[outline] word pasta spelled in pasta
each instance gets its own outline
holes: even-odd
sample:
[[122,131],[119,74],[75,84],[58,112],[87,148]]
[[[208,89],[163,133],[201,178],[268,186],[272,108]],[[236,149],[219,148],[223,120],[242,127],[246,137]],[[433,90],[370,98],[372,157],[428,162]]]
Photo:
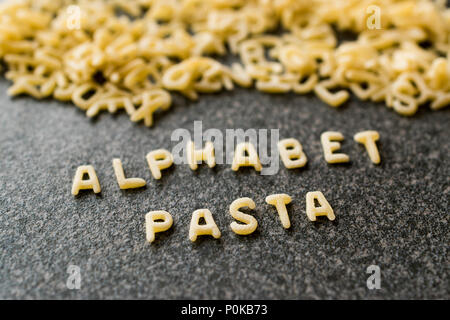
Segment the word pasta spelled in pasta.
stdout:
[[[255,209],[256,205],[252,199],[248,198],[239,198],[232,202],[229,208],[230,217],[234,219],[230,225],[231,230],[236,234],[241,235],[250,235],[257,229],[258,223],[255,217],[249,214],[244,213],[238,209],[244,208]],[[210,236],[216,239],[221,238],[221,232],[216,224],[211,211],[207,209],[199,209],[193,212],[189,228],[189,238],[193,243],[197,240],[199,236]],[[306,215],[310,221],[316,221],[318,216],[325,216],[331,221],[335,220],[334,211],[321,191],[314,192],[308,192],[306,196]],[[152,211],[146,214],[145,219],[146,240],[151,243],[155,241],[155,234],[169,230],[173,224],[173,219],[171,213],[161,210],[159,211]],[[286,206],[292,201],[291,197],[286,194],[273,194],[266,197],[266,202],[275,207],[282,225],[286,229],[291,227],[290,221]],[[202,217],[205,223],[201,224],[199,222]]]
[[[401,115],[414,115],[421,105],[428,105],[434,110],[450,105],[450,12],[444,1],[414,0],[395,1],[351,0],[281,0],[78,0],[11,0],[0,3],[0,57],[7,66],[5,76],[13,83],[7,92],[11,95],[27,94],[38,99],[49,97],[64,101],[71,101],[91,118],[104,110],[113,113],[123,108],[134,122],[142,121],[148,126],[152,126],[154,113],[167,110],[171,105],[170,91],[176,91],[192,99],[197,99],[199,93],[233,89],[235,84],[271,93],[294,92],[300,94],[312,92],[330,106],[337,107],[348,101],[350,91],[362,100],[381,101]],[[349,31],[357,35],[355,40],[338,43],[334,26],[338,32]],[[239,61],[228,66],[213,58],[228,54],[238,55]]]

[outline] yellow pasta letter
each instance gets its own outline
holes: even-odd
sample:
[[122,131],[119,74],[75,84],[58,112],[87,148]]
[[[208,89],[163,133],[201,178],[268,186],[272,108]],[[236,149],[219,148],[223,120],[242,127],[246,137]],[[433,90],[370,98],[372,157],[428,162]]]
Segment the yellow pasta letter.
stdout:
[[148,164],[152,174],[155,179],[160,179],[161,177],[161,170],[164,169],[168,168],[172,165],[173,161],[173,157],[171,153],[168,151],[164,149],[159,149],[148,153],[146,157]]
[[230,213],[233,218],[245,224],[239,224],[236,222],[232,222],[230,225],[231,229],[237,234],[242,235],[246,235],[250,234],[254,232],[258,225],[257,220],[253,216],[243,213],[237,209],[244,207],[248,207],[251,209],[255,209],[255,204],[253,200],[249,198],[245,197],[246,198],[240,198],[234,201],[230,206]]
[[[238,171],[239,167],[244,166],[253,166],[256,171],[261,171],[262,167],[260,162],[259,157],[254,147],[251,143],[244,142],[237,145],[236,147],[232,165],[232,171]],[[248,156],[245,155],[247,152]]]
[[307,162],[307,158],[304,152],[303,152],[301,143],[297,140],[293,138],[285,139],[278,142],[278,147],[280,155],[285,167],[289,169],[304,167]]
[[195,150],[194,142],[189,141],[187,145],[187,160],[189,165],[192,170],[196,170],[198,167],[197,161],[201,161],[206,160],[206,162],[210,168],[214,167],[216,163],[215,161],[214,146],[212,142],[208,141],[206,144],[204,149],[199,150]]
[[[211,212],[207,209],[201,209],[194,211],[191,220],[189,234],[189,238],[192,242],[196,241],[198,235],[211,235],[217,239],[221,237],[221,233],[216,224],[212,216]],[[204,218],[206,224],[199,225],[200,218]]]
[[[101,187],[94,168],[92,165],[87,165],[78,167],[73,181],[72,190],[72,195],[78,195],[79,190],[89,189],[93,189],[94,193],[98,193],[101,192]],[[83,180],[83,175],[86,174],[90,177],[86,180]]]
[[368,153],[371,160],[374,164],[379,164],[380,162],[380,156],[377,147],[376,143],[379,139],[379,133],[376,131],[364,131],[358,133],[354,136],[354,140],[364,145]]
[[292,200],[290,196],[286,194],[273,194],[275,195],[270,195],[266,197],[266,202],[276,207],[280,219],[284,228],[287,229],[291,226],[289,217],[287,211],[286,204],[289,204]]
[[341,145],[339,142],[333,142],[330,140],[342,141],[345,137],[339,132],[334,132],[330,131],[328,132],[324,132],[321,136],[321,142],[323,147],[325,159],[328,163],[342,163],[349,162],[349,156],[345,154],[341,153],[333,153],[333,151],[339,150]]
[[[316,221],[316,216],[327,216],[329,220],[334,220],[335,216],[332,208],[324,196],[319,190],[314,192],[308,192],[306,196],[306,212],[308,217],[310,221]],[[315,207],[315,200],[320,204],[320,207]]]
[[120,189],[124,189],[137,188],[145,186],[146,184],[145,180],[144,180],[140,178],[125,178],[125,176],[121,160],[117,158],[113,160],[113,167]]
[[[163,211],[152,211],[147,213],[145,217],[146,225],[146,237],[148,242],[153,242],[155,239],[155,233],[160,232],[166,231],[171,227],[173,223],[173,219],[169,212]],[[163,221],[157,221],[161,219]]]

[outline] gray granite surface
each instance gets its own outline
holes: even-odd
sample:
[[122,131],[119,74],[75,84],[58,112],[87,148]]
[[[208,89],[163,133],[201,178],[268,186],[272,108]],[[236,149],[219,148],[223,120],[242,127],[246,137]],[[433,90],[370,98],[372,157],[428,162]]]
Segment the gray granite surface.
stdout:
[[[272,95],[244,89],[203,96],[194,103],[177,96],[170,112],[158,115],[153,129],[130,122],[124,112],[116,115],[103,114],[94,120],[87,119],[82,112],[71,105],[49,100],[37,101],[27,97],[12,98],[6,97],[7,81],[0,80],[0,298],[59,298],[242,299],[364,298],[371,299],[449,298],[449,237],[450,161],[450,109],[434,112],[424,108],[413,118],[403,118],[380,104],[361,102],[354,99],[338,110],[328,107],[314,96]],[[204,129],[279,128],[281,138],[294,137],[302,142],[310,162],[305,169],[289,171],[281,167],[277,175],[262,176],[249,169],[233,172],[229,165],[218,165],[214,170],[203,165],[194,173],[185,165],[177,165],[165,172],[161,181],[153,180],[145,160],[146,153],[157,148],[172,149],[171,134],[177,128],[193,129],[193,120],[202,120]],[[252,212],[259,222],[258,230],[251,236],[237,236],[228,227],[232,221],[227,208],[233,200],[244,196],[251,197],[258,205]],[[203,207],[210,208],[222,233],[220,241],[203,236],[193,245],[188,238],[188,227],[192,212]],[[352,157],[349,165],[329,166],[323,159],[319,136],[325,130],[339,130],[346,136],[341,149]],[[336,213],[336,221],[309,222],[305,213],[305,194],[314,190],[322,190]],[[152,246],[145,241],[144,218],[146,212],[158,209],[168,210],[174,216],[174,228],[159,236]],[[73,177],[77,166],[91,163],[96,169],[102,188],[101,195],[85,192],[74,198],[70,192]],[[366,129],[379,130],[382,164],[378,167],[371,164],[363,147],[353,142],[352,135]],[[111,164],[114,157],[120,157],[128,174],[145,178],[148,187],[138,190],[119,190]],[[263,201],[268,194],[284,192],[295,199],[288,207],[292,225],[290,230],[283,229],[274,209]],[[70,264],[81,267],[81,289],[71,291],[66,287],[67,269]],[[368,290],[366,267],[373,264],[381,267],[381,290]]]

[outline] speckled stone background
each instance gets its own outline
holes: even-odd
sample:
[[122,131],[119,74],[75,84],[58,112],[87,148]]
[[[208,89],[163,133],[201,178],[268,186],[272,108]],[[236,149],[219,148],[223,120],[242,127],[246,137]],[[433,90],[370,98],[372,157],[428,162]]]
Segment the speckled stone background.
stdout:
[[[425,108],[412,118],[403,118],[380,104],[364,103],[354,99],[338,110],[328,107],[314,96],[272,95],[244,89],[204,96],[194,103],[177,96],[170,112],[158,115],[153,129],[130,122],[124,112],[116,115],[103,114],[95,120],[88,120],[82,112],[71,105],[49,100],[39,101],[26,97],[12,99],[6,96],[7,81],[0,80],[0,298],[59,298],[232,299],[332,299],[377,298],[392,299],[431,298],[449,299],[449,237],[450,161],[450,109],[434,112]],[[194,120],[203,120],[203,128],[236,129],[260,128],[279,129],[281,138],[294,137],[301,141],[310,161],[305,169],[289,171],[281,167],[277,175],[262,176],[247,168],[235,173],[227,164],[211,169],[203,165],[194,173],[185,165],[175,166],[165,172],[161,181],[153,180],[145,160],[146,153],[157,148],[172,149],[171,134],[176,128],[186,128],[192,132]],[[227,208],[234,199],[244,196],[251,197],[258,205],[252,212],[259,222],[258,230],[251,236],[237,236],[228,228],[231,221]],[[188,227],[192,212],[203,207],[209,208],[223,234],[219,241],[203,236],[193,245],[188,238]],[[325,130],[339,130],[346,136],[341,149],[351,157],[350,165],[328,165],[323,159],[319,136]],[[335,221],[308,222],[305,212],[305,194],[314,190],[322,190],[338,216]],[[96,169],[102,188],[100,196],[87,191],[74,198],[70,192],[73,177],[77,166],[91,163]],[[168,232],[158,235],[156,243],[150,245],[145,241],[144,216],[149,210],[165,209],[173,215],[174,227]],[[382,134],[379,146],[382,158],[381,166],[372,166],[363,147],[352,141],[356,131],[376,129]],[[118,189],[111,164],[113,157],[120,157],[128,175],[143,177],[148,183],[146,188],[126,191]],[[288,209],[293,227],[287,231],[282,228],[274,208],[263,201],[268,194],[289,193],[294,199]],[[366,268],[373,263],[381,267],[381,289],[372,291],[366,288]],[[81,267],[81,290],[67,290],[67,268],[71,264]]]

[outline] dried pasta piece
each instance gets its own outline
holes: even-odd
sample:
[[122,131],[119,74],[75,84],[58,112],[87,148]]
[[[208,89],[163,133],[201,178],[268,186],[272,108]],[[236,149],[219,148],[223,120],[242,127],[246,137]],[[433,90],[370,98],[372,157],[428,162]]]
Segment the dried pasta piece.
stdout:
[[356,141],[364,145],[373,164],[378,164],[381,162],[380,157],[376,143],[379,139],[379,134],[377,131],[369,130],[370,131],[365,131],[355,134],[354,139]]
[[281,76],[274,75],[267,80],[262,80],[264,79],[257,80],[256,84],[256,88],[261,91],[272,93],[281,93],[290,91],[292,88],[292,84],[281,81],[283,80],[279,77]]
[[265,201],[269,204],[275,206],[282,224],[285,229],[289,229],[291,225],[288,213],[287,212],[286,204],[289,204],[292,200],[292,199],[289,195],[285,194],[274,194],[266,197]]
[[237,63],[233,63],[231,69],[229,73],[230,77],[238,84],[243,87],[250,87],[252,84],[252,78],[249,76],[241,65]]
[[194,76],[195,64],[192,60],[187,60],[171,67],[165,72],[162,80],[165,87],[171,90],[178,90],[182,91],[188,88]]
[[196,170],[198,167],[198,161],[203,161],[205,160],[209,167],[212,168],[216,165],[214,150],[214,144],[209,141],[207,142],[204,149],[198,150],[195,149],[194,141],[188,141],[186,153],[187,153],[187,161],[189,165],[192,170]]
[[339,150],[341,145],[338,141],[343,141],[344,137],[341,132],[330,131],[322,133],[321,138],[321,142],[323,149],[325,160],[329,163],[333,164],[338,163],[345,163],[350,161],[349,156],[343,153],[332,153],[335,151]]
[[238,210],[243,207],[247,207],[251,209],[255,209],[255,204],[253,200],[249,198],[245,197],[246,198],[241,198],[234,200],[230,206],[229,211],[232,217],[242,223],[241,224],[234,221],[230,224],[232,231],[239,235],[248,235],[254,232],[258,225],[257,220],[252,216]]
[[304,78],[301,83],[294,83],[292,88],[295,93],[304,94],[312,91],[316,85],[318,81],[319,78],[318,78],[317,74],[313,73],[313,74],[307,76],[305,81]]
[[[73,181],[72,189],[71,193],[75,196],[79,194],[79,190],[85,190],[92,189],[96,193],[101,193],[101,187],[94,168],[92,165],[84,165],[78,167],[76,171]],[[84,175],[88,175],[88,179],[83,180]]]
[[[221,237],[221,233],[216,224],[214,220],[211,212],[207,209],[200,209],[193,212],[190,225],[189,234],[189,238],[192,242],[196,242],[198,235],[210,235],[217,239]],[[199,222],[200,218],[204,218],[205,224],[200,225]]]
[[316,60],[310,55],[306,52],[302,50],[299,46],[292,45],[283,46],[280,50],[279,57],[280,60],[288,71],[294,72],[302,74],[310,74],[316,70],[317,66]]
[[[308,192],[306,196],[306,212],[308,217],[310,221],[316,221],[316,216],[327,216],[328,219],[332,221],[336,219],[332,208],[324,196],[322,192],[318,191],[313,192]],[[315,201],[317,201],[320,206],[316,208]]]
[[437,110],[443,108],[450,104],[450,93],[440,93],[442,94],[438,95],[432,103],[430,107],[432,108],[430,109]]
[[282,160],[285,167],[289,169],[304,167],[307,162],[307,157],[303,150],[301,143],[297,140],[293,138],[285,139],[278,142],[278,149]]
[[[72,99],[73,103],[83,110],[88,110],[91,105],[100,99],[101,95],[101,92],[96,84],[90,83],[86,83],[77,87],[76,87],[72,94]],[[93,93],[89,98],[85,99],[83,97],[88,95],[91,93]]]
[[171,228],[173,224],[173,218],[169,212],[160,210],[161,211],[154,211],[148,212],[145,216],[145,221],[146,237],[147,241],[151,243],[155,241],[155,233],[164,232]]
[[135,112],[135,108],[130,98],[128,97],[120,97],[116,98],[110,98],[98,101],[89,106],[85,114],[89,117],[93,117],[97,115],[102,110],[107,110],[111,112],[111,113],[115,112],[119,109],[123,108],[130,114]]
[[259,157],[254,146],[250,143],[246,142],[242,142],[237,145],[234,154],[232,165],[232,171],[238,171],[241,166],[251,166],[257,171],[262,171],[262,166]]
[[121,160],[119,158],[115,158],[114,160],[113,158],[113,167],[116,177],[120,189],[128,189],[139,188],[145,186],[146,184],[145,180],[141,178],[126,178],[125,175],[122,164]]
[[314,90],[318,97],[325,102],[331,106],[336,107],[340,106],[346,101],[347,101],[349,97],[349,93],[345,90],[341,90],[335,93],[332,93],[328,90],[336,85],[333,80],[325,80],[315,85]]
[[148,92],[144,92],[142,95],[142,99],[135,99],[135,102],[139,103],[139,101],[142,105],[131,114],[131,120],[135,122],[144,119],[145,126],[151,126],[153,123],[153,113],[159,109],[166,110],[170,107],[171,103],[171,98],[169,94],[165,91],[160,89],[155,89]]
[[147,154],[146,158],[151,172],[153,177],[156,179],[161,179],[162,175],[161,170],[169,168],[173,163],[173,157],[171,153],[167,150],[163,149],[157,149],[159,150],[152,151]]

